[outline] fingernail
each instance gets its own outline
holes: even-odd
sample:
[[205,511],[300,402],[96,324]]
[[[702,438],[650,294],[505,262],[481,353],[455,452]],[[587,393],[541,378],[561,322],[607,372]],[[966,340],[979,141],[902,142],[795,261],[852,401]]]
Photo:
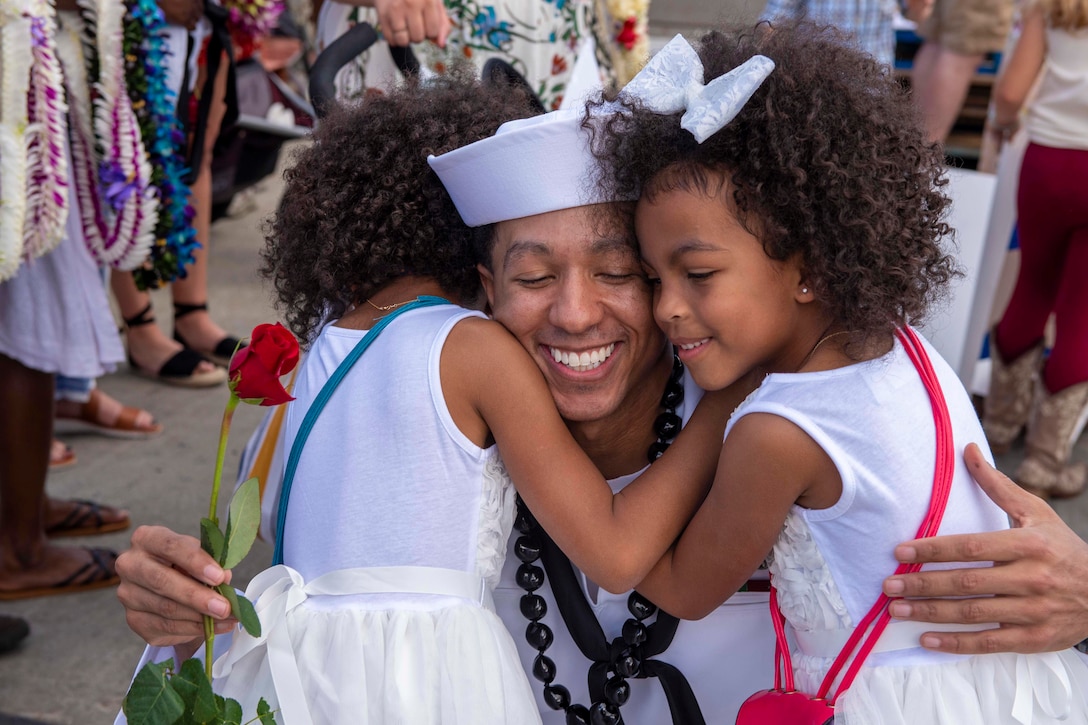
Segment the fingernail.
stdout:
[[206,584],[217,585],[223,581],[223,571],[220,567],[213,565],[208,565],[203,572]]
[[941,644],[940,638],[931,634],[921,636],[920,642],[923,647],[933,649],[939,648]]
[[917,549],[912,546],[902,545],[895,548],[895,555],[898,561],[903,562],[913,562],[917,556]]
[[230,612],[230,606],[225,600],[215,599],[209,603],[208,607],[212,616],[221,617],[226,617]]
[[889,609],[889,614],[894,617],[899,618],[905,618],[910,616],[912,612],[912,608],[910,604],[904,601],[895,601],[890,604]]
[[905,590],[905,583],[899,579],[890,578],[884,581],[884,590],[887,595],[901,595]]
[[225,634],[233,630],[236,624],[232,621],[221,621],[215,623],[215,630],[217,634]]

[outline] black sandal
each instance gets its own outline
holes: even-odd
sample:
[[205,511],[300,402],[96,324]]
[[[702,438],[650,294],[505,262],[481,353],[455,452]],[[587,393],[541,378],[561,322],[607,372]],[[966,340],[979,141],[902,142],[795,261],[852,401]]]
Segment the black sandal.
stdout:
[[[128,355],[128,362],[131,370],[136,374],[158,381],[182,387],[210,387],[224,383],[227,379],[226,370],[217,366],[214,370],[205,372],[196,372],[201,362],[209,362],[208,358],[185,346],[170,358],[156,371],[145,369],[135,362],[130,351]],[[137,314],[128,318],[123,318],[126,328],[133,328],[154,323],[155,319],[151,313],[152,307],[150,303]]]
[[[218,341],[212,351],[197,351],[201,354],[223,367],[229,367],[231,358],[239,347],[240,339],[229,335]],[[190,345],[180,334],[177,329],[176,320],[194,312],[208,311],[208,303],[194,304],[178,303],[174,302],[174,311],[175,326],[173,336],[175,340],[189,349],[196,350],[194,346]]]

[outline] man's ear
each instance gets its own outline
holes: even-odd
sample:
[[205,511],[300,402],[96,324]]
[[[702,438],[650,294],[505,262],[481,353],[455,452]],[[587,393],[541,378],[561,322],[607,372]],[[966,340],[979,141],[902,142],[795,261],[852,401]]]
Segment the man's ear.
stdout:
[[483,264],[478,264],[477,269],[487,300],[488,309],[493,309],[495,296],[494,293],[494,274]]

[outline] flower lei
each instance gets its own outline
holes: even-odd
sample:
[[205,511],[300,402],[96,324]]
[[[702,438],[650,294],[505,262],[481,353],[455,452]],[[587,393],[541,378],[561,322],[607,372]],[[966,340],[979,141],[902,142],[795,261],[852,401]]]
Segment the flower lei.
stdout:
[[60,94],[61,74],[54,48],[56,26],[52,4],[45,0],[29,0],[23,3],[3,2],[0,6],[0,16],[3,72],[0,87],[0,194],[0,282],[13,276],[24,258],[35,258],[53,249],[62,240],[68,209],[67,179],[68,173],[64,137],[67,132],[64,101]]
[[647,27],[648,19],[649,0],[607,0],[607,9],[613,25],[613,39],[616,46],[613,63],[618,85],[622,87],[642,68],[649,56],[648,33]]
[[98,263],[123,270],[133,270],[145,261],[154,242],[159,206],[156,190],[151,184],[151,171],[132,104],[127,91],[122,58],[122,23],[124,6],[114,0],[80,0],[81,13],[65,15],[65,32],[58,37],[58,53],[64,66],[69,100],[73,172],[86,244]]
[[228,25],[232,39],[239,49],[242,58],[252,55],[257,39],[269,35],[276,25],[285,5],[283,0],[224,0],[222,4],[229,14]]
[[149,257],[133,273],[139,289],[157,288],[185,274],[185,268],[194,262],[193,253],[199,245],[192,222],[194,212],[188,201],[190,191],[184,180],[186,169],[182,154],[186,140],[176,113],[176,93],[168,86],[167,70],[168,42],[165,34],[166,22],[162,11],[154,0],[128,0],[122,42],[125,61],[127,89],[145,145],[151,170],[150,183],[157,191],[159,210]]

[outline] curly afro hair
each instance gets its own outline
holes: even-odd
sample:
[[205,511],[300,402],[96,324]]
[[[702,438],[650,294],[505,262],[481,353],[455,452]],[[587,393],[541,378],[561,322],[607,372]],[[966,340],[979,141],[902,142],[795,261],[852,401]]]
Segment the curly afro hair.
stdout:
[[733,197],[723,199],[747,230],[760,239],[768,256],[778,261],[800,255],[808,283],[831,317],[861,338],[887,335],[898,325],[921,322],[930,304],[941,296],[958,271],[954,260],[940,245],[952,232],[944,220],[950,200],[941,189],[947,184],[941,148],[927,142],[906,92],[877,61],[852,49],[848,40],[832,29],[801,23],[772,26],[763,22],[753,28],[713,32],[703,37],[697,49],[709,82],[760,53],[774,60],[776,67],[735,119],[700,145],[679,124],[679,115],[656,114],[621,96],[628,112],[586,117],[594,136],[594,151],[602,161],[601,182],[620,198],[682,190],[718,198],[729,188]]
[[468,301],[477,298],[480,285],[471,244],[472,236],[427,160],[429,154],[437,155],[490,136],[504,121],[533,115],[527,95],[508,86],[485,86],[475,79],[472,68],[464,65],[448,75],[425,82],[412,81],[389,93],[369,96],[360,104],[333,110],[315,132],[313,142],[296,153],[292,167],[285,174],[286,188],[278,211],[267,227],[262,273],[273,282],[278,304],[292,330],[305,342],[325,320],[340,317],[352,305],[366,299],[392,280],[409,274],[434,278],[448,293]]

